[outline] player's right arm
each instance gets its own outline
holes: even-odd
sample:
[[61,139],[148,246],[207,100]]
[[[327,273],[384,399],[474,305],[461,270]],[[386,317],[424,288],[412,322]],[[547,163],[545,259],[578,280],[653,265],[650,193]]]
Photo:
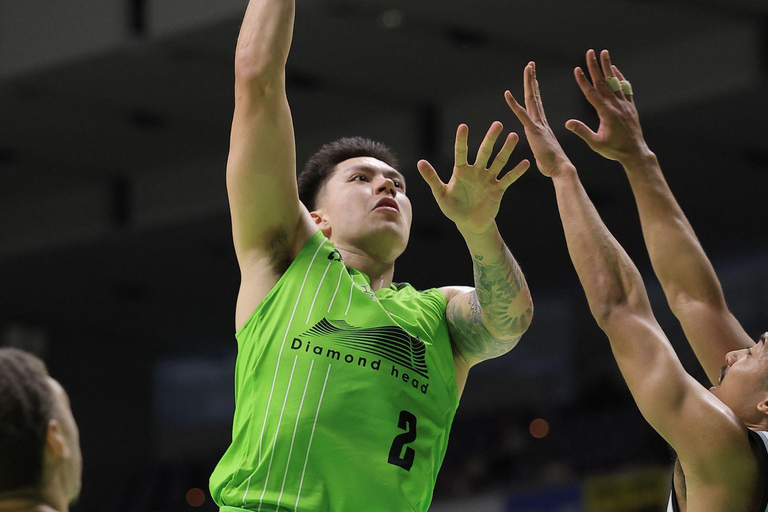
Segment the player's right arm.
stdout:
[[720,283],[711,264],[688,221],[666,182],[656,157],[645,144],[633,96],[625,96],[622,92],[601,94],[596,85],[605,86],[605,76],[625,77],[611,64],[607,50],[601,53],[602,71],[594,51],[587,52],[587,63],[592,82],[577,68],[576,79],[587,100],[594,106],[600,118],[598,132],[593,132],[579,121],[571,120],[565,125],[582,138],[593,150],[606,158],[620,162],[626,171],[637,205],[646,244],[654,270],[661,284],[673,312],[680,322],[689,341],[711,382],[716,385],[725,356],[728,352],[749,347],[755,344],[728,309]]
[[705,472],[713,479],[721,482],[730,478],[721,468],[731,466],[734,458],[743,461],[752,458],[746,430],[730,409],[687,374],[653,315],[641,277],[630,258],[605,226],[583,188],[575,168],[563,151],[546,121],[533,66],[528,64],[525,74],[525,109],[507,92],[507,102],[523,124],[539,170],[552,179],[569,253],[595,318],[610,340],[611,348],[624,378],[641,412],[649,423],[678,451],[679,457],[700,473]]
[[292,120],[285,89],[285,68],[292,37],[295,7],[295,0],[251,0],[248,5],[238,38],[235,60],[235,104],[226,177],[235,249],[241,272],[241,282],[236,311],[236,329],[240,328],[278,280],[287,262],[291,261],[311,233],[311,222],[299,200],[297,190],[295,144]]

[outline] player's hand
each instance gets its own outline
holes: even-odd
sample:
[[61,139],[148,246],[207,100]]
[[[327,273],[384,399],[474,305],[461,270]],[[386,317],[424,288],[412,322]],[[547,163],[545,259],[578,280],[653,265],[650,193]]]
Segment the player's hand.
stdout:
[[474,163],[470,165],[467,161],[469,128],[464,124],[459,125],[456,136],[455,147],[455,163],[452,175],[448,183],[443,183],[432,165],[425,160],[420,160],[417,165],[419,172],[429,186],[442,212],[457,225],[459,231],[465,234],[472,234],[484,233],[494,225],[495,218],[499,210],[501,199],[506,189],[530,167],[528,160],[523,160],[510,171],[500,176],[512,153],[519,139],[515,133],[511,133],[507,136],[503,146],[489,166],[495,143],[504,128],[500,122],[493,122],[481,145]]
[[640,157],[647,153],[648,149],[643,137],[638,114],[631,94],[627,95],[621,90],[613,92],[605,77],[615,77],[622,81],[625,80],[624,75],[611,62],[609,53],[606,49],[600,53],[600,64],[593,49],[586,54],[587,66],[591,79],[591,83],[580,67],[575,68],[574,73],[577,82],[587,100],[596,109],[600,122],[597,132],[594,132],[581,121],[573,119],[566,122],[566,128],[574,132],[588,144],[590,148],[605,158],[623,163]]
[[524,68],[524,85],[525,109],[520,105],[508,89],[505,93],[505,98],[508,104],[523,125],[529,144],[533,152],[537,166],[541,173],[550,177],[566,166],[572,165],[556,138],[547,121],[544,111],[535,70],[535,63],[531,62]]

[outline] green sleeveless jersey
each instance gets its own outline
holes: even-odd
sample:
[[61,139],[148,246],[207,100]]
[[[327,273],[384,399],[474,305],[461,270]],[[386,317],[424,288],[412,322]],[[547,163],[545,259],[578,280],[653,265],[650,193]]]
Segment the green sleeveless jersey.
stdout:
[[238,353],[235,371],[235,409],[232,442],[211,476],[210,491],[222,511],[286,511],[373,512],[426,511],[430,505],[435,481],[446,450],[450,428],[458,403],[453,356],[445,318],[446,298],[438,289],[421,292],[401,284],[373,292],[366,274],[346,267],[334,245],[319,231],[313,235],[237,335]]

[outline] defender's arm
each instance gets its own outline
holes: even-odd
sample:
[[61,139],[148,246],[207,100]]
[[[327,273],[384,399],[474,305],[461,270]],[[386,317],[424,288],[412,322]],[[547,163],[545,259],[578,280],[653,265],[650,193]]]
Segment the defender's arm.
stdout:
[[595,108],[600,118],[600,126],[596,134],[579,121],[571,120],[566,125],[588,143],[592,149],[607,158],[619,161],[626,171],[637,205],[644,237],[653,267],[673,312],[680,322],[693,349],[712,383],[717,384],[719,373],[728,352],[752,346],[754,343],[728,309],[720,283],[711,264],[688,221],[666,182],[656,157],[646,145],[632,95],[600,90],[607,88],[605,76],[615,76],[624,81],[624,76],[611,62],[607,51],[601,52],[602,70],[599,65],[594,51],[587,52],[587,62],[592,85],[580,69],[575,72],[576,79],[585,96]]
[[682,460],[695,467],[713,472],[713,477],[721,475],[721,463],[729,463],[734,458],[751,457],[745,428],[729,408],[686,373],[669,342],[653,315],[640,274],[628,256],[602,222],[582,186],[574,168],[570,167],[553,176],[558,204],[570,255],[587,297],[593,315],[609,339],[615,359],[639,409],[650,425],[671,444]]
[[575,168],[563,151],[546,120],[533,67],[531,63],[525,70],[525,87],[526,109],[522,108],[508,91],[507,102],[523,124],[541,173],[552,178],[569,253],[589,303],[593,315],[610,340],[611,348],[624,378],[640,410],[648,422],[677,450],[680,457],[701,472],[721,482],[734,472],[725,471],[734,457],[747,460],[751,455],[746,431],[733,412],[686,373],[653,315],[640,274],[624,250],[606,228],[580,182]]

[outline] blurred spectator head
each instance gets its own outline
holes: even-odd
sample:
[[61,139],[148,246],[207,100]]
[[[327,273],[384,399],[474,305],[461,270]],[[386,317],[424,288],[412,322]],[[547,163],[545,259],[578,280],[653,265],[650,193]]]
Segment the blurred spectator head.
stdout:
[[49,376],[45,364],[38,358],[26,352],[13,348],[0,348],[0,504],[5,500],[33,501],[46,504],[56,509],[63,509],[78,496],[80,490],[82,465],[78,429],[70,408],[68,396],[60,384]]

